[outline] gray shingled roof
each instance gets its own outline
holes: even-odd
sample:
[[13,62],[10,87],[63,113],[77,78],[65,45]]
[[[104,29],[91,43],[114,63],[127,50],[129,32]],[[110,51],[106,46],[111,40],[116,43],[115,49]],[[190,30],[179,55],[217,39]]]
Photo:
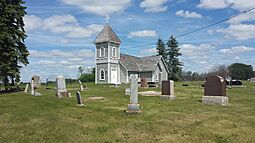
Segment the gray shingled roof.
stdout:
[[121,41],[118,37],[113,31],[111,27],[107,24],[100,33],[95,40],[94,43],[110,42],[121,43]]
[[129,71],[154,71],[161,58],[161,56],[155,56],[141,57],[137,57],[124,54],[121,54],[120,57],[120,61],[125,67]]

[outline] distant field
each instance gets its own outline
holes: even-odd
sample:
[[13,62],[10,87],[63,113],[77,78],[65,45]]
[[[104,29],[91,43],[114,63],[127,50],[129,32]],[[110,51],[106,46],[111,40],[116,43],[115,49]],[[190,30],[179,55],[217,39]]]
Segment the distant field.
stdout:
[[[245,82],[246,88],[235,88],[227,90],[230,105],[225,107],[209,105],[205,105],[201,103],[201,98],[203,94],[202,82],[185,82],[190,85],[187,87],[182,87],[183,82],[177,82],[175,88],[175,93],[178,98],[174,101],[168,101],[162,100],[158,97],[143,97],[139,96],[139,101],[142,108],[142,114],[138,115],[126,115],[124,111],[129,103],[129,96],[124,96],[124,88],[128,85],[123,85],[118,88],[109,87],[109,85],[95,85],[91,83],[88,84],[89,89],[85,91],[81,92],[85,105],[81,107],[76,106],[75,90],[80,87],[77,85],[67,85],[73,97],[69,99],[59,99],[55,96],[54,85],[49,86],[50,90],[46,90],[46,86],[42,86],[38,91],[44,95],[40,97],[34,97],[27,93],[0,94],[0,143],[18,142],[27,143],[59,143],[63,142],[67,143],[90,142],[88,143],[101,142],[150,142],[181,143],[194,142],[198,143],[202,142],[233,143],[237,142],[242,143],[255,143],[255,84]],[[106,100],[96,101],[88,100],[88,96],[101,96],[106,97]],[[159,91],[159,89],[149,88],[151,89],[139,89],[142,90],[155,90]]]

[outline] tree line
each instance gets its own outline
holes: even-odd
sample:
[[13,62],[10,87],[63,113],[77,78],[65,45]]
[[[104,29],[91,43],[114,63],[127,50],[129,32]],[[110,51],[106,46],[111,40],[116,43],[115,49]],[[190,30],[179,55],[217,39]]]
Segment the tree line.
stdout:
[[252,65],[248,65],[241,63],[234,63],[229,66],[223,65],[219,65],[212,68],[207,72],[201,73],[189,71],[182,71],[182,69],[183,63],[179,61],[179,56],[181,56],[180,49],[181,49],[178,44],[178,41],[172,36],[168,40],[166,46],[163,40],[159,38],[157,42],[157,48],[156,46],[157,51],[157,55],[161,55],[164,60],[165,60],[167,67],[169,71],[169,75],[168,79],[178,81],[178,80],[183,81],[193,81],[204,80],[207,76],[212,75],[218,75],[224,77],[222,78],[231,77],[232,79],[245,80],[250,79],[250,78],[255,76]]

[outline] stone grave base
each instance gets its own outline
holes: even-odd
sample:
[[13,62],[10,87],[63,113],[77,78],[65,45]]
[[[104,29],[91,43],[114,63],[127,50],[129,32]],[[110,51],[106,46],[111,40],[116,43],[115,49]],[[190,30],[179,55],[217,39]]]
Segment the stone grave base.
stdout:
[[125,91],[125,95],[130,95],[130,88],[126,88]]
[[88,97],[89,100],[105,100],[105,97],[94,96],[92,97]]
[[77,106],[82,107],[80,106],[84,106],[84,104],[77,104]]
[[160,98],[164,100],[175,100],[176,98],[176,96],[174,95],[161,95]]
[[207,104],[217,105],[226,106],[228,103],[228,97],[224,96],[203,96],[202,99],[202,103]]
[[128,107],[126,111],[127,114],[134,114],[141,113],[140,107],[139,104],[128,104]]
[[71,97],[71,93],[65,92],[59,92],[55,94],[59,97],[58,98],[70,97],[69,98]]
[[42,94],[38,92],[36,92],[32,95],[35,96],[42,96]]
[[142,92],[138,92],[139,95],[144,96],[160,96],[161,94],[161,92],[153,91],[146,91]]

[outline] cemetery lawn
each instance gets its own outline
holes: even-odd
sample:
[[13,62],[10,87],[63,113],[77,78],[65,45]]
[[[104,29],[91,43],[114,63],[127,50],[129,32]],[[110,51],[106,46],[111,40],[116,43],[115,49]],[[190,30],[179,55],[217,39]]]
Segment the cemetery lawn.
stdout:
[[[20,142],[25,143],[82,143],[86,142],[90,143],[99,142],[157,142],[174,143],[201,142],[234,143],[255,142],[255,84],[244,82],[246,88],[233,88],[226,91],[229,98],[229,105],[224,107],[211,105],[205,105],[201,103],[201,98],[203,94],[202,82],[190,82],[188,87],[182,87],[183,82],[177,82],[175,88],[175,94],[177,99],[173,101],[160,100],[160,97],[149,97],[139,96],[139,101],[142,108],[142,114],[138,115],[126,115],[125,110],[129,102],[129,96],[124,96],[125,84],[118,88],[109,87],[109,85],[95,85],[91,83],[88,84],[89,89],[81,92],[84,103],[83,107],[76,106],[76,101],[75,92],[78,86],[66,84],[72,94],[72,98],[58,99],[55,95],[54,87],[53,85],[47,91],[43,85],[38,91],[44,95],[40,97],[34,97],[27,93],[22,92],[7,94],[0,94],[0,143]],[[91,96],[102,96],[107,99],[97,101],[87,99]],[[153,89],[139,89],[140,91],[145,90],[160,90],[151,88]]]

